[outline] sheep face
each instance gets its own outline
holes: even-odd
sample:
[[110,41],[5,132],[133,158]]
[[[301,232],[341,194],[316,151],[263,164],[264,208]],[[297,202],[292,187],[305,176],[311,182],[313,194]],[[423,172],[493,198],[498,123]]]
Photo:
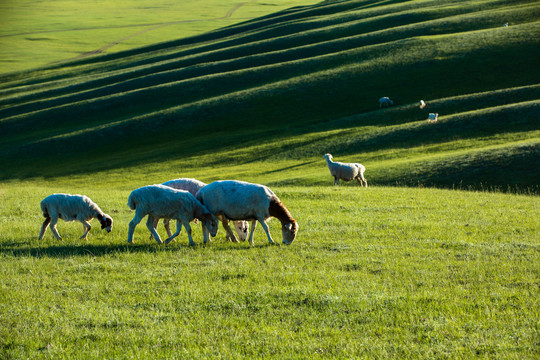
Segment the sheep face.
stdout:
[[247,239],[249,232],[249,223],[246,221],[234,221],[234,225],[240,241],[244,241]]
[[291,222],[293,223],[286,224],[282,226],[282,228],[283,244],[290,245],[294,240],[298,231],[298,226],[297,222]]
[[101,224],[101,228],[106,230],[109,234],[112,230],[113,224],[113,219],[109,216],[110,215],[104,214],[100,221]]
[[327,160],[332,160],[333,158],[334,157],[330,154],[328,153],[324,155],[324,159]]
[[203,214],[200,218],[202,222],[204,227],[209,231],[211,236],[214,237],[217,235],[218,229],[218,225],[219,223],[217,217],[212,214],[208,212],[208,213]]

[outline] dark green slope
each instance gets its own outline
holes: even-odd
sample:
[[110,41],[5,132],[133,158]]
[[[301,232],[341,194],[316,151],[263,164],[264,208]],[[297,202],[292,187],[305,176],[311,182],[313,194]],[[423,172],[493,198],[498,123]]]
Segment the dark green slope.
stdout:
[[[6,75],[0,82],[0,177],[54,175],[132,165],[163,158],[171,159],[208,153],[265,142],[273,149],[269,157],[277,158],[281,155],[300,159],[329,151],[370,159],[368,153],[397,148],[414,148],[421,144],[445,143],[457,139],[514,138],[514,133],[520,133],[519,141],[528,140],[530,145],[508,144],[507,155],[517,161],[507,161],[504,168],[520,167],[528,161],[538,161],[540,57],[540,5],[535,1],[329,1],[312,6],[293,9],[191,38],[23,73]],[[378,183],[421,183],[449,186],[470,176],[498,186],[508,183],[523,186],[538,185],[538,172],[512,180],[494,175],[501,168],[496,160],[506,149],[498,147],[476,156],[475,161],[454,162],[446,160],[431,161],[429,169],[399,175],[400,167],[379,173]],[[280,152],[279,142],[289,138],[324,132],[341,127],[363,134],[352,141],[342,137],[316,147]],[[427,110],[440,113],[441,120],[436,129],[417,122],[427,117]],[[377,98],[388,95],[399,105],[389,110],[378,110]],[[414,105],[420,99],[428,100],[430,108],[420,112]],[[369,132],[371,126],[382,128],[382,132]],[[246,151],[244,161],[256,159]],[[474,168],[483,169],[480,177]],[[468,156],[460,152],[455,158]]]

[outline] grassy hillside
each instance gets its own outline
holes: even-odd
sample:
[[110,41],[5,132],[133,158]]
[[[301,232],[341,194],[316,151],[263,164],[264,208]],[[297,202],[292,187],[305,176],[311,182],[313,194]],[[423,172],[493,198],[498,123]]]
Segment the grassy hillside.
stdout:
[[255,0],[240,2],[209,0],[202,2],[198,0],[167,1],[153,0],[118,0],[113,2],[105,0],[51,1],[26,0],[0,2],[0,73],[26,70],[39,66],[89,57],[104,53],[111,53],[199,34],[291,7],[312,4],[316,1],[302,0],[273,0],[261,2]]
[[[304,184],[318,184],[329,180],[321,155],[330,151],[338,161],[361,161],[368,169],[366,176],[375,184],[393,184],[538,189],[539,167],[529,166],[539,161],[540,72],[537,65],[540,54],[537,40],[540,29],[540,7],[536,1],[363,1],[329,1],[310,6],[295,8],[200,35],[137,49],[0,77],[0,178],[51,176],[167,162],[179,167],[222,165],[293,161],[297,172],[291,177]],[[387,95],[397,102],[394,108],[379,110],[377,99]],[[439,123],[427,124],[428,112],[439,112]],[[429,106],[421,111],[416,105],[423,98]]]
[[[540,226],[536,215],[540,207],[540,82],[538,36],[540,32],[540,7],[537,1],[482,0],[368,1],[332,1],[283,11],[188,38],[0,76],[0,359],[115,359],[470,359],[539,359],[539,296]],[[203,245],[200,225],[192,225],[196,247],[188,246],[184,230],[174,242],[160,247],[151,239],[143,221],[136,229],[134,245],[126,244],[128,225],[134,214],[125,204],[132,189],[178,177],[194,177],[206,182],[232,178],[270,185],[299,223],[299,233],[292,246],[269,246],[260,225],[255,230],[255,246],[225,242],[223,228],[211,244]],[[58,222],[63,241],[55,241],[49,230],[41,241],[37,239],[43,218],[38,204],[46,195],[59,192],[86,194],[115,219],[112,233],[106,234],[95,219],[87,241],[80,240],[81,224]],[[360,161],[366,166],[367,190],[351,183],[334,188],[322,156],[329,151],[337,161]],[[390,96],[397,104],[387,109],[377,108],[380,96]],[[426,186],[466,189],[497,189],[511,193],[420,188]],[[275,241],[281,241],[279,221],[268,222]],[[439,113],[439,122],[430,125],[426,120],[430,111]],[[427,101],[427,109],[418,109],[419,99]]]

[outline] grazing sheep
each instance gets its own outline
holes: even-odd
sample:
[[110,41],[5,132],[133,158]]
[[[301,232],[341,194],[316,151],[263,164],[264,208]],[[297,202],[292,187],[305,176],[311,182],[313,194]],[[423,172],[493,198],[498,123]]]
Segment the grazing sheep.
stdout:
[[438,118],[438,113],[430,113],[428,116],[428,121],[429,123],[433,123],[437,122]]
[[419,103],[419,105],[420,109],[424,109],[426,106],[426,102],[425,104],[424,100],[420,100]]
[[389,107],[393,105],[395,103],[388,97],[383,97],[379,99],[379,106],[380,108],[385,107]]
[[45,218],[39,236],[39,240],[41,240],[50,224],[51,231],[58,241],[62,239],[56,228],[57,220],[61,219],[67,222],[76,220],[83,224],[84,232],[80,239],[87,239],[87,235],[91,228],[89,221],[96,217],[101,223],[101,228],[106,230],[107,232],[111,232],[113,225],[113,219],[102,211],[97,204],[87,197],[82,195],[58,194],[52,194],[41,201],[41,209]]
[[[197,194],[197,199],[207,207],[214,214],[223,216],[228,219],[237,220],[252,220],[252,226],[248,240],[251,246],[254,244],[253,239],[254,231],[258,221],[264,229],[270,244],[274,243],[265,220],[271,217],[277,218],[282,223],[282,229],[283,243],[289,245],[294,241],[298,230],[298,225],[296,221],[285,206],[275,194],[266,186],[239,181],[230,180],[228,181],[217,181],[210,184],[201,189]],[[206,241],[209,232],[203,227],[203,233]]]
[[[207,184],[198,180],[190,178],[181,178],[179,179],[171,180],[164,183],[162,185],[168,186],[178,190],[182,190],[190,192],[191,194],[195,196],[197,192]],[[233,221],[234,226],[240,240],[244,242],[247,238],[249,230],[249,223],[246,221],[240,220],[238,221]],[[228,219],[218,216],[218,218],[222,223],[227,233],[226,237],[228,241],[239,242],[229,226]],[[164,225],[169,237],[172,235],[169,223],[169,219],[164,219]],[[159,220],[157,218],[153,226],[156,228]]]
[[348,163],[334,162],[331,154],[325,154],[324,158],[326,161],[331,174],[334,178],[334,185],[339,185],[339,180],[350,181],[355,179],[359,182],[362,187],[364,182],[367,188],[368,186],[367,181],[364,177],[365,168],[362,164],[356,163]]
[[132,191],[128,199],[128,203],[129,208],[136,211],[134,218],[129,224],[128,239],[128,243],[133,243],[133,237],[135,228],[144,216],[148,215],[147,227],[158,243],[162,243],[161,239],[154,228],[154,220],[157,218],[177,219],[177,230],[164,243],[168,243],[174,239],[180,232],[183,224],[186,229],[190,245],[196,245],[191,236],[191,229],[189,222],[196,218],[202,221],[204,228],[209,230],[214,237],[217,233],[218,227],[218,221],[216,217],[190,193],[186,191],[178,190],[162,185],[150,185]]

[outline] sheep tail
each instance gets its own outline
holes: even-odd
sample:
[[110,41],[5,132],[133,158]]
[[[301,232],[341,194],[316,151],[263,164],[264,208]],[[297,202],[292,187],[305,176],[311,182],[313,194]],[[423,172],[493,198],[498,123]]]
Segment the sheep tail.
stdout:
[[41,209],[44,217],[47,218],[49,217],[48,210],[46,204],[42,201],[40,204]]
[[132,210],[136,210],[136,202],[133,195],[134,194],[130,194],[127,204],[130,209]]

